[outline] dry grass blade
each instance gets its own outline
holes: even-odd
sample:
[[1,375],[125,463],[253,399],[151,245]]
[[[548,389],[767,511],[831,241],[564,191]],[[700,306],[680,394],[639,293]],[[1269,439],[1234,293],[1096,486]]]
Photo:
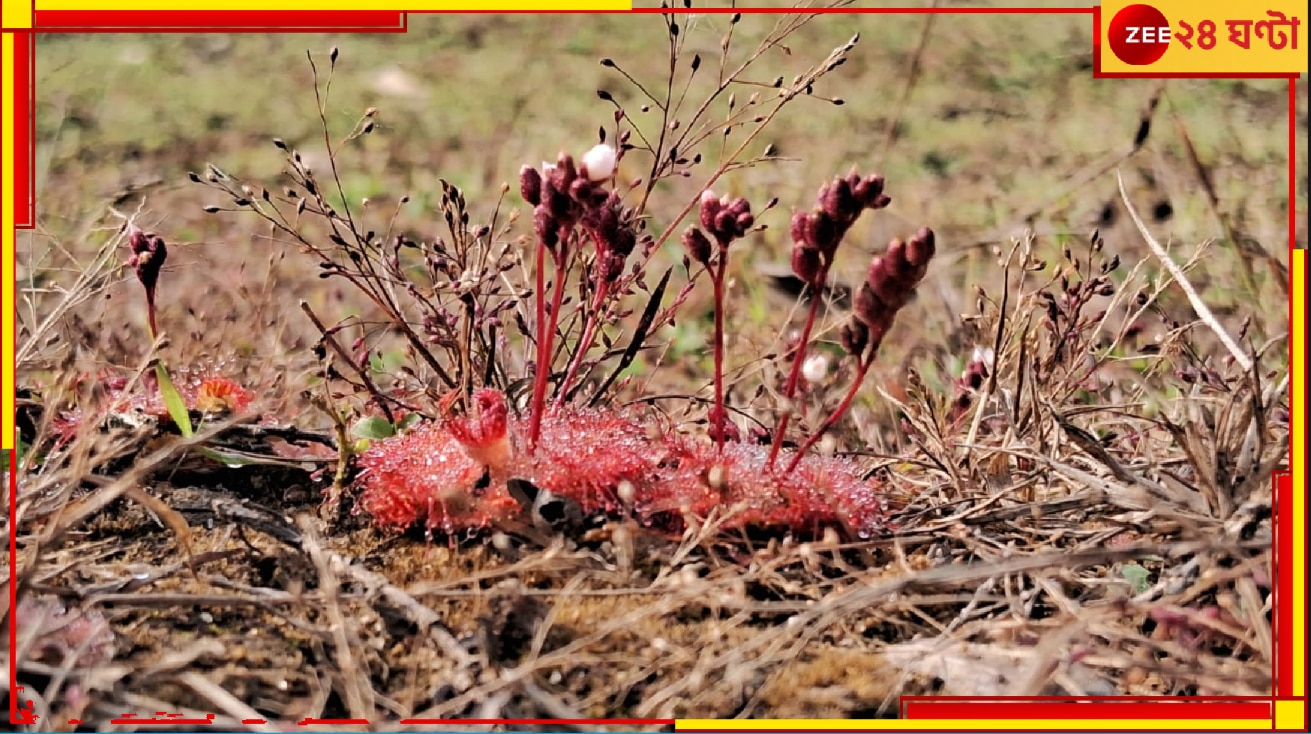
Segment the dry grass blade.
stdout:
[[1229,216],[1223,213],[1210,169],[1201,159],[1183,122],[1175,113],[1173,119],[1191,166],[1205,193],[1209,207],[1223,229],[1229,242],[1238,250],[1244,282],[1250,292],[1256,293],[1255,275],[1251,260],[1260,259],[1267,264],[1275,282],[1280,288],[1285,298],[1288,296],[1289,274],[1286,267],[1275,258],[1259,243],[1245,236],[1234,227]]
[[161,499],[151,494],[142,487],[133,485],[126,488],[123,492],[123,496],[141,505],[150,511],[174,533],[187,559],[187,565],[194,576],[195,568],[192,550],[192,533],[189,525],[185,518]]
[[341,559],[324,551],[310,517],[301,516],[299,523],[305,548],[316,568],[329,624],[329,631],[334,644],[334,656],[347,707],[351,717],[357,719],[371,720],[375,714],[375,692],[369,683],[369,677],[357,657],[357,651],[361,649],[361,644],[356,634],[356,626],[349,623],[340,603],[341,586],[337,569],[341,564]]
[[248,724],[244,722],[263,720],[263,716],[204,675],[195,671],[186,671],[178,676],[179,681],[210,703],[217,709],[223,712],[236,722],[243,722],[243,728],[247,730],[260,732],[269,731],[279,731],[279,727],[272,724]]
[[1182,269],[1175,263],[1162,245],[1152,236],[1130,200],[1122,176],[1117,171],[1117,179],[1122,200],[1135,225],[1146,243],[1185,293],[1196,314],[1216,335],[1235,360],[1245,371],[1250,372],[1253,367],[1253,360],[1223,327],[1188,279]]

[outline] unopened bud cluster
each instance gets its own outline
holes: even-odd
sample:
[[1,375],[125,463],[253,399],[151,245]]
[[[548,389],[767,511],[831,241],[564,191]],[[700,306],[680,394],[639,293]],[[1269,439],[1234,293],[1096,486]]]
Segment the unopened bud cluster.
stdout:
[[743,238],[755,223],[749,202],[744,198],[731,199],[727,196],[719,197],[707,189],[702,195],[700,201],[700,229],[693,225],[684,233],[683,242],[691,260],[708,266],[714,253],[711,237],[720,251],[725,251],[733,241]]
[[904,242],[898,238],[892,239],[883,255],[874,257],[870,265],[866,280],[860,287],[855,298],[853,317],[843,328],[841,336],[844,347],[850,354],[863,355],[869,350],[877,350],[892,324],[896,314],[912,297],[916,288],[926,273],[929,263],[935,252],[935,235],[931,229],[923,226],[914,236]]
[[884,178],[876,174],[861,176],[854,172],[843,178],[838,178],[820,189],[816,208],[810,212],[800,212],[794,215],[791,222],[791,235],[793,240],[792,267],[795,274],[814,289],[822,287],[839,245],[849,229],[865,209],[875,210],[887,207],[892,199],[884,193]]
[[147,291],[153,294],[161,271],[167,256],[167,250],[164,240],[158,235],[146,233],[134,226],[129,231],[129,245],[132,253],[128,262]]
[[541,171],[525,165],[520,172],[520,191],[524,200],[534,207],[534,227],[540,242],[558,259],[562,260],[574,227],[579,226],[586,230],[596,246],[599,277],[610,282],[618,277],[628,256],[634,250],[637,236],[617,193],[608,189],[605,184],[614,174],[618,155],[612,147],[601,144],[588,151],[576,165],[573,157],[562,151],[555,164],[544,163]]

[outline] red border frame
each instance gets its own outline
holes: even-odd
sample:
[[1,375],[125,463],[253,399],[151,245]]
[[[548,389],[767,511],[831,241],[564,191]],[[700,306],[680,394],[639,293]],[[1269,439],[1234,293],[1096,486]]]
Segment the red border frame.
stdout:
[[[28,230],[34,226],[34,157],[35,34],[50,32],[277,32],[281,33],[332,32],[404,33],[408,28],[408,11],[34,11],[32,29],[4,29],[14,33],[17,64],[12,71],[15,91],[15,144],[26,139],[27,159],[15,162],[15,228]],[[1021,719],[1060,718],[1058,707],[1074,702],[1099,703],[1111,720],[1129,718],[1154,719],[1273,718],[1274,700],[1291,698],[1292,655],[1280,654],[1279,632],[1293,627],[1292,606],[1278,601],[1292,594],[1292,577],[1280,573],[1279,550],[1293,532],[1293,515],[1277,508],[1290,506],[1293,491],[1291,475],[1285,472],[1274,475],[1274,581],[1275,649],[1273,697],[1260,699],[1194,698],[971,699],[936,697],[902,697],[901,713],[908,718],[963,719]],[[1088,14],[1093,22],[1094,78],[1289,78],[1289,246],[1291,263],[1298,221],[1296,201],[1296,74],[1108,74],[1101,71],[1100,7],[1086,8],[892,8],[824,9],[810,12],[901,14]],[[670,719],[584,720],[467,720],[437,721],[406,719],[396,724],[460,724],[673,725]],[[36,722],[32,709],[20,707],[16,677],[16,627],[11,613],[9,628],[10,656],[10,723],[31,725]],[[792,9],[754,9],[718,8],[696,10],[697,14],[742,12],[781,13]],[[367,722],[332,719],[305,719],[299,725],[353,725]],[[17,515],[16,473],[9,472],[10,517]],[[11,570],[9,586],[10,610],[16,606],[16,577]],[[156,725],[180,724],[175,715],[161,713]],[[153,723],[126,713],[124,723],[141,725]],[[16,533],[9,533],[10,562],[16,557]],[[687,12],[652,8],[629,11],[635,13]],[[1178,709],[1180,702],[1189,703],[1187,713]],[[15,451],[9,450],[10,462],[16,461]]]
[[301,32],[406,32],[406,12],[393,10],[303,11],[222,11],[156,10],[130,11],[117,10],[33,11],[33,30],[37,32],[111,32],[134,31],[163,32],[246,32],[254,31]]
[[[22,60],[13,68],[14,102],[14,131],[15,149],[21,139],[29,141],[29,156],[15,156],[14,164],[15,198],[14,204],[15,228],[30,229],[35,226],[35,145],[33,132],[35,128],[34,116],[35,74],[35,43],[32,34],[14,34],[14,55],[16,61]],[[25,202],[25,206],[20,206],[20,202]]]

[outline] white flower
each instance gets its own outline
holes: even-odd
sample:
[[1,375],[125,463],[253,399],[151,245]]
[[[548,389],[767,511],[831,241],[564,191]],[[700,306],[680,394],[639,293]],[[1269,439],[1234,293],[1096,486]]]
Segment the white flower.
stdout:
[[605,144],[598,144],[585,153],[582,157],[581,162],[587,173],[589,180],[597,182],[609,179],[614,173],[617,160],[617,154],[614,148]]
[[980,347],[975,346],[972,356],[972,362],[981,362],[990,369],[994,366],[995,360],[995,354],[993,349]]
[[805,379],[811,383],[817,383],[823,380],[827,376],[829,367],[829,360],[824,354],[811,354],[804,362],[802,368],[802,373]]
[[703,191],[700,198],[702,204],[718,201],[720,198],[710,190]]

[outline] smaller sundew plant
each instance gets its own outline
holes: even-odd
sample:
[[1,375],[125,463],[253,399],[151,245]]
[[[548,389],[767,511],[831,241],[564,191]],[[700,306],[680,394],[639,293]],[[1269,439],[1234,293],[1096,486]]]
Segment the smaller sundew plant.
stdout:
[[[126,261],[143,288],[146,308],[147,369],[105,368],[77,375],[65,388],[70,399],[55,401],[53,409],[46,411],[49,431],[41,438],[33,427],[32,439],[41,442],[40,448],[58,453],[79,438],[114,426],[164,428],[191,439],[198,423],[214,418],[246,415],[255,401],[254,393],[228,376],[226,365],[218,359],[170,369],[164,365],[163,351],[168,345],[159,327],[157,293],[169,249],[162,235],[145,231],[129,220],[121,231],[128,249]],[[200,446],[199,453],[219,460],[231,459],[206,446]]]

